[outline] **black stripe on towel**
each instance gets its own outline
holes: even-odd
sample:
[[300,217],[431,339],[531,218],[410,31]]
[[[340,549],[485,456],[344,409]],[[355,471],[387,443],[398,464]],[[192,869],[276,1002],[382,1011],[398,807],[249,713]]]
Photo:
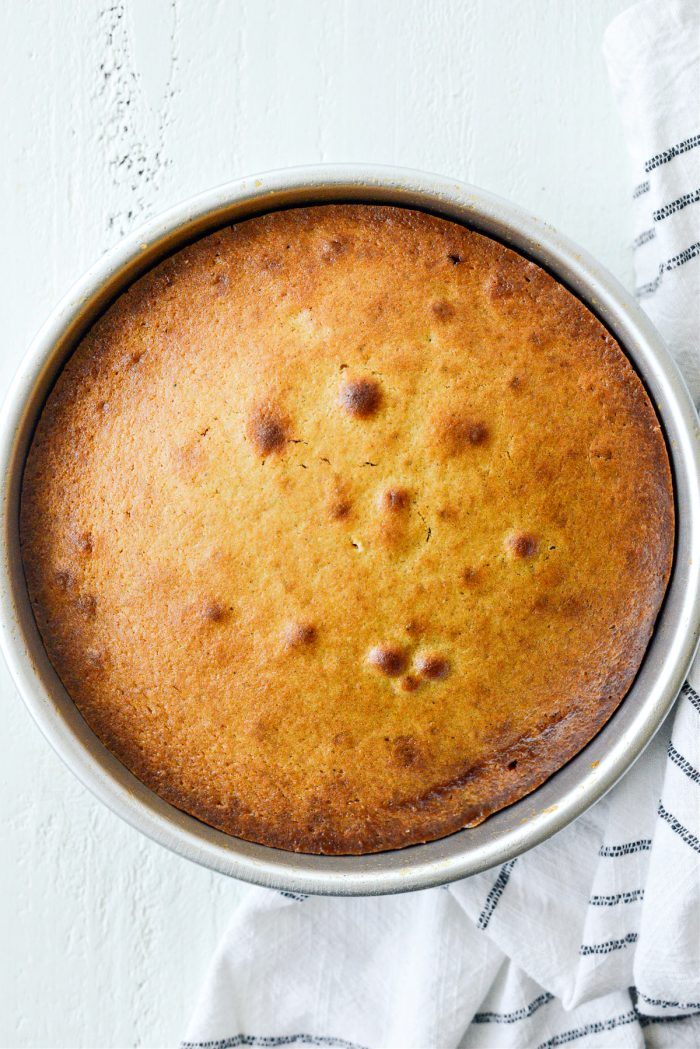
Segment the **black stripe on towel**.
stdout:
[[580,956],[605,955],[624,948],[637,942],[638,938],[638,933],[632,932],[619,939],[612,939],[599,944],[595,944],[589,945],[583,943],[580,947],[579,952]]
[[700,242],[696,242],[676,255],[660,264],[657,276],[650,282],[635,289],[635,294],[639,297],[643,297],[651,294],[657,290],[661,283],[664,272],[673,270],[683,265],[700,254]]
[[656,237],[656,231],[654,228],[650,228],[639,234],[632,242],[632,248],[635,250],[652,240]]
[[[690,1020],[692,1025],[697,1014],[673,1016],[656,1017],[643,1015],[636,1006],[637,993],[634,988],[630,988],[632,1000],[632,1010],[606,1021],[597,1021],[564,1031],[539,1044],[538,1049],[550,1049],[573,1042],[588,1035],[599,1034],[619,1027],[628,1025],[636,1022],[643,1028],[657,1024],[666,1024],[686,1021]],[[651,1004],[652,1000],[645,999]]]
[[651,848],[651,839],[642,839],[618,845],[602,845],[599,850],[598,855],[601,857],[618,857],[640,852],[649,851]]
[[512,871],[517,859],[517,858],[504,864],[501,869],[491,890],[488,895],[483,909],[479,917],[477,925],[479,929],[484,930],[486,929],[509,880]]
[[278,1047],[300,1044],[328,1049],[366,1049],[358,1043],[331,1036],[322,1036],[298,1033],[297,1034],[278,1036],[264,1036],[248,1034],[238,1034],[222,1040],[218,1040],[198,1042],[182,1042],[179,1049],[237,1049],[237,1047],[250,1046],[260,1049],[272,1049]]
[[672,741],[669,741],[667,752],[669,759],[680,768],[683,773],[694,783],[700,783],[700,773],[675,747]]
[[669,148],[647,160],[644,165],[644,170],[647,174],[658,167],[664,165],[677,156],[687,152],[700,145],[700,134],[697,134]]
[[589,905],[600,907],[608,907],[617,905],[621,903],[626,904],[643,900],[644,896],[644,888],[609,895],[592,895],[589,900]]
[[668,260],[663,264],[664,268],[669,271],[683,265],[700,254],[700,242],[696,242]]
[[682,695],[686,696],[695,709],[700,713],[700,697],[696,691],[686,682],[682,689]]
[[649,191],[650,185],[648,180],[637,185],[634,189],[632,195],[633,199],[636,199]]
[[678,821],[676,817],[666,810],[661,801],[659,801],[657,813],[684,842],[697,852],[700,853],[700,840]]
[[553,1000],[554,996],[548,992],[544,992],[536,998],[528,1005],[509,1013],[485,1012],[475,1014],[473,1018],[472,1022],[478,1024],[494,1023],[511,1024],[525,1019],[531,1016],[536,1012],[544,1005]]
[[646,1004],[653,1007],[681,1009],[682,1010],[700,1010],[700,1002],[692,1002],[686,1003],[648,997],[637,989],[637,996]]
[[635,295],[639,298],[647,297],[655,292],[658,288],[660,286],[664,269],[662,264],[657,275],[651,282],[638,286],[635,290]]
[[660,221],[678,212],[683,210],[688,206],[700,200],[700,187],[694,191],[682,195],[682,196],[654,211],[652,217],[655,222]]
[[606,1021],[593,1022],[558,1034],[539,1044],[538,1049],[554,1049],[558,1046],[566,1044],[591,1034],[596,1034],[611,1030],[618,1027],[637,1022],[639,1018],[635,1009]]

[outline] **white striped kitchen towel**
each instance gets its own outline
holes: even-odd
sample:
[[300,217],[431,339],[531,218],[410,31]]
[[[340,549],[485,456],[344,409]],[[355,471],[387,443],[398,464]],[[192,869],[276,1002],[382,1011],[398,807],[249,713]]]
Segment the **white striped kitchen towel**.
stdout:
[[[642,759],[603,801],[552,840],[499,868],[440,890],[380,899],[303,898],[250,888],[212,963],[183,1045],[188,1047],[319,1046],[340,1049],[422,1047],[550,1049],[572,1043],[590,1048],[700,1046],[700,688],[696,670],[666,723]],[[700,14],[697,0],[645,0],[619,17],[609,28],[603,46],[634,165],[635,253],[638,295],[678,358],[697,400],[700,394]]]

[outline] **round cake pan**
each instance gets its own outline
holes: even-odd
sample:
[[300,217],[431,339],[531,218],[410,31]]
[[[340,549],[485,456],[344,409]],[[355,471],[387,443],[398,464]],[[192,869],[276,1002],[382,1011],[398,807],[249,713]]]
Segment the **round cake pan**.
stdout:
[[[10,389],[0,424],[0,497],[2,513],[2,546],[0,560],[1,645],[16,686],[46,738],[85,785],[122,818],[163,845],[210,868],[251,882],[297,892],[345,895],[390,893],[438,885],[493,867],[544,841],[586,810],[618,780],[645,748],[673,703],[694,655],[700,631],[700,432],[694,407],[681,377],[656,331],[628,293],[593,259],[547,225],[502,200],[469,185],[433,175],[399,169],[337,166],[285,170],[237,181],[190,199],[151,221],[105,254],[62,300],[34,340]],[[197,237],[224,226],[270,210],[336,201],[382,203],[427,210],[490,235],[543,266],[587,304],[618,340],[644,382],[663,424],[672,466],[677,515],[674,568],[664,605],[641,669],[622,705],[592,743],[536,791],[478,826],[428,844],[362,857],[328,857],[294,854],[231,838],[168,805],[131,775],[100,742],[81,717],[48,661],[30,608],[19,551],[18,512],[23,465],[36,421],[58,372],[82,335],[106,307],[148,268]]]

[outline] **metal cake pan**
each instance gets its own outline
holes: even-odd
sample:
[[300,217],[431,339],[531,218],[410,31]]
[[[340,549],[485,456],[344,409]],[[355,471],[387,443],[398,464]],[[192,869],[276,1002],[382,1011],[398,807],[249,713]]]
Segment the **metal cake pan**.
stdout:
[[[439,176],[400,169],[357,166],[326,166],[274,172],[233,182],[183,202],[121,241],[97,262],[58,305],[32,343],[8,394],[0,422],[0,499],[2,518],[0,561],[0,644],[17,689],[47,739],[80,780],[118,815],[156,841],[205,866],[251,882],[297,892],[344,895],[389,893],[435,886],[493,867],[544,841],[584,812],[624,774],[650,741],[677,696],[696,649],[700,630],[700,426],[689,394],[662,340],[630,295],[598,263],[548,225],[480,189]],[[170,806],[138,781],[99,741],[79,714],[47,658],[30,607],[20,559],[18,528],[19,495],[24,461],[38,415],[60,369],[82,335],[114,298],[151,266],[190,241],[219,227],[277,208],[335,201],[375,202],[425,209],[493,236],[546,268],[593,310],[621,344],[643,380],[662,421],[672,465],[677,517],[674,567],[667,595],[639,675],[618,711],[587,747],[535,792],[486,820],[481,826],[423,845],[362,857],[329,857],[293,854],[229,837]]]

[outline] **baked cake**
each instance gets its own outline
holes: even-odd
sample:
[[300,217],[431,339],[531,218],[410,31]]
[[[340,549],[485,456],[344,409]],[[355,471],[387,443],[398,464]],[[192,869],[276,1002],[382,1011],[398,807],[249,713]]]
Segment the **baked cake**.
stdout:
[[668,456],[658,420],[642,384],[615,340],[582,303],[542,269],[496,241],[431,215],[398,208],[348,204],[274,212],[216,232],[175,254],[134,284],[91,329],[66,364],[42,412],[27,460],[21,504],[21,546],[32,605],[50,660],[86,721],[121,762],[166,801],[229,834],[286,850],[357,855],[425,842],[477,823],[533,790],[591,740],[623,699],[641,663],[668,581],[673,551],[674,513]]

